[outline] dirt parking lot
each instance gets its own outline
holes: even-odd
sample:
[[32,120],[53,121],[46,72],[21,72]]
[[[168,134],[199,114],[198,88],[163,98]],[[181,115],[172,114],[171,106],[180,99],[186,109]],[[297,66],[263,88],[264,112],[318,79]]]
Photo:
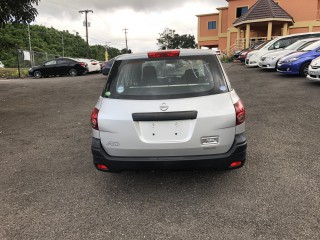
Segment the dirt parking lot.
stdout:
[[91,132],[89,121],[90,114],[106,80],[105,76],[98,74],[79,77],[63,77],[43,79],[0,80],[0,145],[1,171],[0,239],[207,239],[266,239],[320,239],[319,216],[320,153],[319,149],[320,126],[320,105],[319,101],[320,85],[299,77],[287,77],[274,72],[246,68],[240,64],[224,64],[233,86],[244,102],[247,113],[248,156],[246,165],[242,169],[226,172],[216,172],[212,170],[186,171],[131,171],[114,174],[103,173],[94,169],[90,152]]

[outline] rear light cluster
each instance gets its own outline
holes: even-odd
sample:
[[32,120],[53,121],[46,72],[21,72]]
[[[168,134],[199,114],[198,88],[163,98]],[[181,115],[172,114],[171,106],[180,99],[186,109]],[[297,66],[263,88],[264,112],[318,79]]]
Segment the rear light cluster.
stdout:
[[86,63],[84,62],[79,62],[80,66],[85,67],[86,67]]
[[239,101],[234,104],[235,109],[236,113],[236,125],[238,125],[242,124],[245,120],[245,109],[243,104],[241,100],[239,98]]
[[98,125],[98,116],[99,110],[96,108],[95,107],[91,114],[91,125],[93,129],[99,130]]
[[148,57],[151,58],[157,58],[174,57],[178,57],[180,55],[180,51],[178,50],[174,50],[170,51],[162,51],[152,52],[148,52]]

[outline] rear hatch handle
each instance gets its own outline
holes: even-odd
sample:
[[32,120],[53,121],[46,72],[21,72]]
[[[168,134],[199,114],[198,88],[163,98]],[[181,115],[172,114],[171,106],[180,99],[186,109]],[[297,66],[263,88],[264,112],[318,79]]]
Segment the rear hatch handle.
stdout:
[[197,118],[197,111],[180,111],[178,112],[157,112],[137,113],[133,113],[132,115],[133,121],[166,121],[185,120],[192,120]]

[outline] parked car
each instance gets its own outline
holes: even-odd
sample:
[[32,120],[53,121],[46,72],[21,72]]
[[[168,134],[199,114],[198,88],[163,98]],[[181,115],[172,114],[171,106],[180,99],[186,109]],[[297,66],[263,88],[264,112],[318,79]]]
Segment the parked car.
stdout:
[[114,58],[105,63],[101,71],[103,75],[107,75],[106,76],[108,75],[113,64],[115,60]]
[[89,73],[92,72],[100,72],[101,70],[101,66],[99,61],[92,59],[90,59],[78,58],[79,61],[84,62],[87,64],[87,68]]
[[304,48],[320,39],[318,38],[311,38],[309,39],[303,39],[296,42],[291,45],[290,45],[282,50],[270,53],[268,53],[264,55],[260,58],[259,65],[260,68],[272,69],[276,69],[276,66],[280,58],[297,51],[303,50]]
[[4,68],[4,64],[0,61],[0,68]]
[[217,48],[213,49],[213,50],[218,57],[220,57],[222,53],[220,49]]
[[266,42],[260,42],[257,44],[252,47],[254,48],[251,48],[245,49],[241,51],[238,58],[241,62],[245,62],[245,58],[246,59],[248,54],[253,51],[258,50],[265,46],[269,41],[264,41]]
[[298,52],[295,52],[284,57],[279,60],[277,67],[277,71],[281,73],[288,74],[292,74],[296,75],[307,76],[309,66],[312,60],[320,56],[320,41],[317,41],[306,47],[302,50]]
[[188,169],[199,168],[216,168],[222,170],[242,167],[246,159],[245,112],[243,104],[235,91],[231,86],[223,67],[215,53],[211,50],[165,50],[138,54],[122,55],[116,58],[103,91],[91,115],[92,133],[92,146],[93,162],[97,169],[102,171],[117,172],[128,169],[171,169],[184,168]]
[[68,75],[73,76],[80,75],[84,74],[87,70],[87,64],[84,62],[80,62],[74,59],[70,58],[57,58],[49,60],[42,65],[33,67],[29,69],[29,76],[32,76],[36,78],[46,77],[56,75]]
[[315,38],[320,37],[320,32],[308,32],[310,33],[292,34],[294,35],[282,36],[272,40],[267,44],[259,50],[250,52],[247,57],[245,61],[246,66],[251,67],[257,67],[259,63],[261,56],[262,56],[267,53],[271,53],[273,51],[278,51],[294,43],[299,40],[309,38]]
[[307,78],[308,79],[312,81],[320,81],[320,57],[318,57],[312,61],[309,66]]

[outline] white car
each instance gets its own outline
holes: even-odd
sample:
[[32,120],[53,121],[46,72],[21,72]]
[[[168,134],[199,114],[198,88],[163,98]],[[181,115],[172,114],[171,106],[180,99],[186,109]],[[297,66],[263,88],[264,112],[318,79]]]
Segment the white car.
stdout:
[[217,55],[220,57],[221,55],[222,54],[220,49],[216,48],[215,48],[213,49],[212,49],[215,53]]
[[319,57],[315,59],[314,59],[309,66],[308,71],[307,79],[311,80],[312,81],[319,81],[320,83],[320,57]]
[[87,63],[87,66],[88,72],[100,72],[101,70],[101,66],[99,61],[92,59],[81,59],[81,58],[77,60]]
[[0,68],[4,68],[4,64],[0,61]]
[[271,69],[276,69],[277,64],[280,58],[285,56],[296,51],[298,51],[319,40],[319,38],[309,38],[311,39],[306,39],[300,40],[290,45],[282,50],[281,50],[274,52],[268,53],[264,55],[260,58],[259,65],[260,68]]
[[230,84],[227,76],[220,61],[214,52],[210,50],[165,50],[159,51],[121,55],[116,58],[103,91],[91,115],[92,135],[92,151],[94,164],[98,170],[110,172],[117,172],[130,169],[178,169],[215,168],[221,170],[232,169],[242,167],[246,159],[245,110],[240,98]]
[[320,36],[320,32],[310,32],[308,33],[295,34],[291,35],[278,37],[267,43],[265,46],[258,50],[250,52],[247,57],[245,61],[246,66],[251,67],[257,67],[259,64],[260,58],[267,53],[278,51],[296,42],[296,41],[308,38],[319,38]]

